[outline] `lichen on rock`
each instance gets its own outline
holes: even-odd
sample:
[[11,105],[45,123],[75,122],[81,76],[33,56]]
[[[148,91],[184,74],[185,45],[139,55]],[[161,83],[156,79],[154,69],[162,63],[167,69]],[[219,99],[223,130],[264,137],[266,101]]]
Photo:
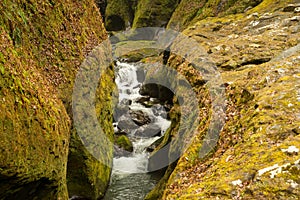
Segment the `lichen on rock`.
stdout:
[[[110,167],[104,166],[96,159],[83,150],[80,139],[76,136],[72,124],[72,115],[71,104],[73,87],[77,71],[84,57],[97,45],[107,38],[105,30],[98,10],[93,2],[55,1],[46,2],[36,1],[5,1],[0,2],[0,12],[1,16],[0,23],[1,44],[0,63],[0,94],[2,115],[0,120],[1,154],[1,187],[0,198],[7,199],[16,199],[20,197],[27,199],[67,199],[71,189],[67,187],[67,165],[69,172],[73,157],[67,155],[77,155],[76,159],[85,167],[73,166],[77,174],[77,181],[84,177],[88,180],[83,189],[93,195],[93,200],[102,196],[109,181]],[[99,122],[106,128],[108,136],[112,137],[113,131],[111,125],[112,120],[111,113],[111,91],[114,87],[113,78],[113,68],[109,68],[104,74],[99,84],[104,91],[98,91],[99,101],[103,100],[105,102],[97,105]],[[107,157],[112,159],[112,151],[107,151]],[[73,180],[68,172],[68,183]],[[86,169],[90,173],[80,173]],[[73,139],[69,140],[71,134]],[[69,152],[69,142],[71,147]]]
[[26,55],[22,50],[15,48],[12,41],[2,23],[0,27],[1,43],[1,71],[0,92],[1,112],[0,123],[1,153],[0,172],[1,182],[0,186],[1,190],[0,197],[4,199],[16,199],[22,196],[23,198],[30,199],[36,198],[41,199],[50,198],[65,199],[68,197],[66,181],[66,172],[69,141],[70,121],[68,116],[62,103],[55,94],[53,88],[38,69],[38,63],[32,60],[30,55]]
[[[216,147],[209,155],[203,158],[198,156],[202,146],[203,136],[206,134],[211,115],[209,106],[205,103],[197,134],[193,138],[191,144],[179,159],[173,173],[167,173],[159,185],[148,195],[146,199],[231,199],[235,198],[248,199],[267,199],[271,198],[298,199],[299,193],[299,155],[296,151],[299,147],[299,75],[299,56],[298,41],[297,23],[294,19],[295,12],[282,12],[286,5],[284,1],[269,1],[265,0],[254,8],[240,14],[207,18],[193,23],[182,32],[188,36],[194,39],[204,47],[211,58],[217,65],[226,88],[226,122],[220,134],[220,138]],[[189,64],[181,56],[171,55],[168,61],[170,66],[181,72],[188,69]],[[197,84],[193,84],[193,77],[200,77],[193,71],[188,71],[188,80],[196,91]],[[202,100],[207,99],[209,104],[209,96],[202,96]],[[205,88],[200,93],[204,94]]]
[[131,27],[133,22],[134,16],[134,5],[132,1],[120,0],[107,0],[107,5],[105,11],[105,26],[108,31],[117,31],[124,30],[127,28]]

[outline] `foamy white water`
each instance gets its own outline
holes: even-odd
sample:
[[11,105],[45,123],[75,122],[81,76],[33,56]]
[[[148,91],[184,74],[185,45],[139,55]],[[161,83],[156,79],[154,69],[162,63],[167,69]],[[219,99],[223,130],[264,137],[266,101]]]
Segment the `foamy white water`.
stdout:
[[[152,189],[157,182],[151,175],[147,174],[147,170],[149,153],[144,150],[161,137],[139,138],[134,137],[134,131],[126,134],[132,141],[134,150],[133,153],[128,156],[113,158],[113,167],[111,181],[110,185],[103,200],[122,200],[126,199],[135,200],[142,200],[147,193]],[[135,102],[138,98],[143,97],[139,94],[139,90],[142,83],[138,82],[137,71],[139,66],[136,64],[132,64],[117,62],[116,72],[116,82],[119,92],[119,102],[125,99],[133,101],[129,108],[132,110],[141,110],[150,117],[152,125],[156,125],[160,127],[163,135],[170,125],[171,122],[160,116],[156,116],[151,108],[147,108],[140,104]],[[117,131],[116,126],[114,131]],[[164,109],[165,115],[167,114]]]

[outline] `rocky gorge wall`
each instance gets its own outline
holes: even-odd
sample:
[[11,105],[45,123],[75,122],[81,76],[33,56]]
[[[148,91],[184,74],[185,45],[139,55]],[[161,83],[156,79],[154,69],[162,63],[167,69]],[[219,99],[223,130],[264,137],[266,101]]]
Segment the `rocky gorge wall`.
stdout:
[[[173,3],[160,21],[160,1],[133,2],[126,12],[134,11],[135,18],[129,18],[123,21],[132,23],[136,26],[173,26],[175,21],[186,36],[193,39],[204,48],[206,54],[214,63],[221,75],[226,97],[226,120],[217,145],[210,154],[204,157],[198,156],[211,120],[211,98],[205,78],[197,72],[187,58],[172,53],[167,59],[167,64],[185,77],[193,88],[198,100],[200,113],[186,120],[199,119],[196,135],[191,138],[191,144],[181,157],[169,167],[157,187],[145,199],[274,199],[297,199],[299,195],[299,126],[299,86],[299,15],[298,6],[288,5],[297,1],[270,0],[256,1],[183,1],[163,1],[161,5]],[[0,3],[0,31],[1,39],[0,50],[0,99],[1,103],[0,128],[1,153],[0,172],[0,199],[15,199],[21,196],[27,199],[66,199],[70,196],[75,195],[93,199],[102,198],[109,180],[110,169],[94,158],[83,146],[72,123],[71,99],[76,72],[87,54],[97,45],[107,38],[101,17],[93,2],[71,1],[66,0],[54,1],[9,1],[5,0]],[[114,89],[112,66],[104,72],[96,94],[97,98],[96,105],[97,117],[109,140],[113,139],[111,95]],[[173,122],[158,149],[168,143],[170,138],[175,138],[165,156],[171,157],[178,154],[177,149],[182,149],[182,142],[191,135],[178,135],[180,110],[176,103],[169,114]],[[132,60],[138,61],[146,55],[152,57],[141,60],[147,63],[159,61],[163,62],[163,56],[146,50]],[[100,156],[107,158],[108,164],[112,159],[112,148],[103,144],[105,151],[100,152]],[[175,49],[190,49],[190,46],[180,43],[171,47]],[[202,7],[192,9],[184,5],[194,5]],[[150,13],[144,5],[154,8]],[[155,158],[156,149],[150,158]],[[188,130],[193,127],[183,127]]]
[[[164,176],[154,190],[147,195],[146,199],[271,199],[297,199],[299,195],[299,124],[299,42],[299,11],[295,10],[300,4],[288,5],[297,1],[272,1],[264,0],[260,4],[244,13],[229,15],[222,17],[212,17],[197,21],[184,30],[183,34],[195,40],[205,48],[209,58],[214,62],[220,73],[225,91],[226,115],[226,120],[217,144],[208,155],[202,158],[201,153],[205,136],[208,130],[212,115],[211,94],[207,94],[208,85],[199,84],[203,78],[188,60],[188,56],[184,58],[175,54],[169,55],[168,64],[186,77],[199,97],[200,121],[197,132],[193,138],[191,144],[175,165],[169,167]],[[187,48],[193,48],[182,43],[172,45],[174,53],[178,49]],[[173,149],[179,148],[178,144],[174,143]],[[173,128],[172,134],[176,134],[177,128]],[[187,138],[183,137],[182,142],[186,142]],[[169,151],[169,156],[173,153]]]
[[[200,121],[190,145],[180,158],[170,165],[155,189],[148,194],[146,199],[268,199],[297,199],[299,195],[299,90],[299,1],[272,0],[254,1],[186,1],[182,0],[176,7],[170,18],[167,27],[178,30],[204,48],[206,53],[203,58],[209,58],[220,73],[225,96],[224,103],[226,107],[223,127],[217,143],[205,157],[201,156],[204,139],[209,129],[213,114],[212,107],[212,94],[209,90],[206,78],[190,63],[188,56],[176,55],[176,52],[196,48],[188,43],[180,42],[171,46],[171,55],[166,57],[160,52],[153,51],[149,52],[141,51],[126,55],[125,58],[130,61],[140,61],[149,64],[157,62],[165,63],[174,69],[185,77],[196,93],[200,112],[198,117]],[[149,161],[152,169],[163,159],[171,159],[188,139],[191,133],[184,135],[179,135],[181,113],[180,107],[174,106],[170,112],[172,123],[164,137],[151,154]],[[125,40],[119,44],[125,46],[137,45],[134,42],[129,42]],[[156,153],[170,143],[170,148],[162,154]],[[154,78],[163,79],[167,76],[157,73]],[[145,16],[144,26],[152,25]],[[173,80],[166,80],[171,86]],[[148,43],[144,40],[145,50]],[[205,70],[200,71],[205,74]],[[192,127],[183,127],[188,129]]]
[[127,1],[107,0],[107,5],[102,13],[105,15],[105,25],[108,31],[118,31],[130,28],[151,27],[165,27],[180,31],[184,30],[187,26],[207,17],[220,16],[231,14],[241,13],[258,5],[262,0],[249,1],[249,0],[238,1],[234,0],[183,0],[180,1],[176,0],[135,0]]
[[[93,1],[71,1],[67,0],[49,1],[34,0],[30,1],[9,1],[5,0],[0,2],[0,32],[1,36],[0,53],[0,97],[1,105],[0,128],[1,145],[0,180],[0,199],[17,199],[21,197],[27,199],[67,199],[69,195],[76,195],[94,199],[101,197],[105,191],[110,175],[110,168],[102,164],[84,149],[77,135],[72,123],[72,94],[76,73],[85,57],[93,48],[107,38],[106,32],[99,12]],[[101,92],[97,92],[97,117],[104,128],[108,138],[112,138],[113,130],[111,126],[112,120],[111,94],[114,87],[112,69],[110,67],[104,74],[100,81]],[[112,150],[104,152],[108,160],[112,160]],[[106,150],[112,148],[108,146]],[[78,185],[82,185],[79,190]]]

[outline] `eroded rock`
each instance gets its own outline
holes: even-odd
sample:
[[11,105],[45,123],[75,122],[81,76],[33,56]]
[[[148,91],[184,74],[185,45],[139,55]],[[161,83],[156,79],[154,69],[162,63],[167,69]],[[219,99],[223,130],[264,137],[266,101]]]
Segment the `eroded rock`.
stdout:
[[149,124],[138,128],[135,133],[135,136],[138,137],[143,137],[148,138],[158,136],[162,135],[161,134],[161,129],[158,125],[154,124]]
[[150,123],[151,121],[150,117],[144,112],[140,110],[130,110],[130,115],[133,122],[139,126],[140,126]]

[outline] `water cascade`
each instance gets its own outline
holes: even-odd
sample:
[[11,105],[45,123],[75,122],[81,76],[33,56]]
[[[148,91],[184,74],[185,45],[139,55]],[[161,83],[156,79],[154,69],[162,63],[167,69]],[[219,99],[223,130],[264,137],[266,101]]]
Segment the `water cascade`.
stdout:
[[[113,167],[111,181],[110,185],[103,200],[118,199],[122,200],[126,199],[135,200],[143,199],[148,192],[154,187],[158,180],[151,175],[147,171],[148,158],[149,154],[145,149],[162,136],[170,125],[170,121],[167,118],[167,112],[162,105],[155,103],[151,104],[151,106],[145,106],[139,100],[146,97],[139,94],[139,91],[143,81],[143,73],[137,73],[143,71],[140,63],[125,63],[117,62],[116,71],[116,82],[119,92],[119,107],[125,108],[125,111],[117,114],[114,125],[116,134],[121,131],[127,130],[126,134],[133,144],[133,152],[122,155],[116,155],[113,160]],[[129,124],[132,124],[132,119],[128,119],[128,112],[131,112],[139,114],[143,113],[144,118],[148,119],[147,125],[137,125],[135,127],[127,129],[125,121]],[[150,98],[149,102],[158,102],[154,99]],[[148,135],[143,134],[142,130],[147,133],[146,129],[148,129]]]

